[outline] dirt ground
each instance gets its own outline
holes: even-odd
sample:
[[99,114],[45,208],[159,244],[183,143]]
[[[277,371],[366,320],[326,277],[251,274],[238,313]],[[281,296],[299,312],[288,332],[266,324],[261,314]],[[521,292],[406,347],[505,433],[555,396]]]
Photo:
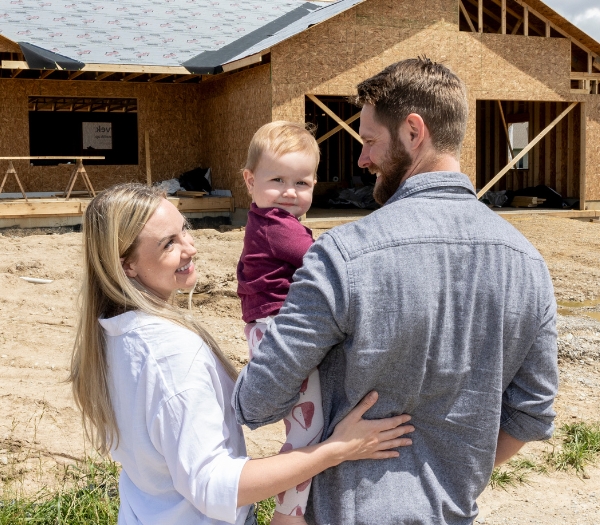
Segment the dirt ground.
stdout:
[[[52,483],[60,466],[92,453],[84,438],[79,415],[66,382],[75,327],[79,281],[81,233],[49,234],[41,230],[25,237],[20,231],[5,231],[0,237],[0,413],[0,472],[3,489],[33,491],[46,483]],[[523,214],[509,219],[541,251],[549,266],[560,306],[559,341],[561,384],[556,406],[559,426],[569,421],[600,421],[600,224]],[[476,522],[492,524],[600,524],[600,467],[587,468],[587,479],[568,473],[531,474],[528,484],[505,490],[488,488],[480,498],[481,513]],[[198,293],[194,295],[194,309],[225,351],[240,367],[245,364],[247,353],[239,304],[236,296],[235,267],[242,248],[243,230],[237,229],[228,231],[198,230],[193,232],[198,250],[196,264],[199,275]],[[246,433],[249,452],[254,457],[276,453],[283,442],[283,425],[274,425],[257,431]],[[540,457],[548,444],[528,444],[523,451],[524,456]],[[54,279],[51,284],[34,284],[21,280],[22,276]]]

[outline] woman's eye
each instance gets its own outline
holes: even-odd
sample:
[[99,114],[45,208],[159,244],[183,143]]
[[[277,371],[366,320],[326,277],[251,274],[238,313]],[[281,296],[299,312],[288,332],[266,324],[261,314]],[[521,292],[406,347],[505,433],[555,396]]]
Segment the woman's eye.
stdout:
[[165,245],[165,249],[168,249],[172,247],[174,243],[174,242],[172,239],[168,241]]

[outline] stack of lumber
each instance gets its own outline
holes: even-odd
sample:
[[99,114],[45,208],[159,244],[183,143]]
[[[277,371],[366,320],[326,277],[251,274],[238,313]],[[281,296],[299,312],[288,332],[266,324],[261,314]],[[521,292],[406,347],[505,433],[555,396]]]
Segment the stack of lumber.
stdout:
[[536,197],[520,196],[514,196],[511,203],[511,207],[523,207],[532,208],[542,204],[546,199]]

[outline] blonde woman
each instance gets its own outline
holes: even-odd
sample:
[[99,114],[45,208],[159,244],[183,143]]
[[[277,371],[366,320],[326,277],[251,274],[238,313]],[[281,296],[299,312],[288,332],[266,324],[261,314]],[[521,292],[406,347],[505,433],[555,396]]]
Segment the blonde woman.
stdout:
[[83,229],[84,269],[81,311],[70,376],[76,402],[82,411],[85,427],[95,446],[121,463],[119,525],[146,524],[255,524],[251,504],[297,485],[323,470],[347,460],[395,458],[399,453],[392,449],[412,443],[401,436],[413,430],[406,415],[378,421],[362,420],[362,415],[376,402],[376,393],[371,393],[339,424],[331,437],[323,443],[264,459],[248,460],[243,437],[230,403],[236,371],[211,337],[192,317],[169,302],[174,290],[193,287],[197,277],[192,258],[197,252],[181,213],[157,190],[133,183],[111,187],[93,199],[85,212]]

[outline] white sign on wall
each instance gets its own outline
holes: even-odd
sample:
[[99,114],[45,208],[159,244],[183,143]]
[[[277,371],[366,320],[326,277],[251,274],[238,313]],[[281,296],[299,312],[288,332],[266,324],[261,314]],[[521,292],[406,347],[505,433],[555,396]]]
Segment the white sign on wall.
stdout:
[[112,149],[112,123],[108,122],[83,122],[83,150],[91,149],[108,150]]

